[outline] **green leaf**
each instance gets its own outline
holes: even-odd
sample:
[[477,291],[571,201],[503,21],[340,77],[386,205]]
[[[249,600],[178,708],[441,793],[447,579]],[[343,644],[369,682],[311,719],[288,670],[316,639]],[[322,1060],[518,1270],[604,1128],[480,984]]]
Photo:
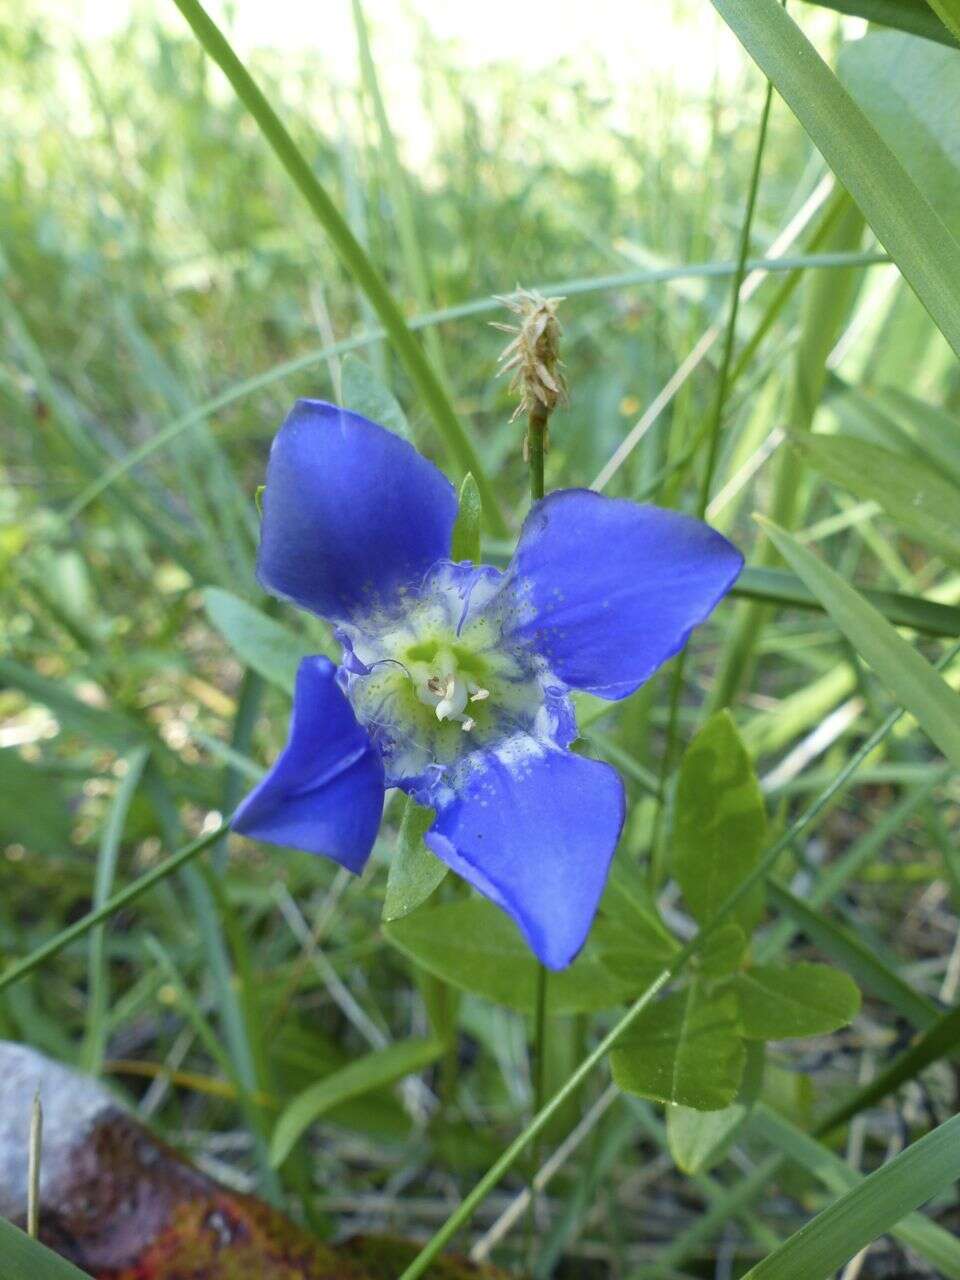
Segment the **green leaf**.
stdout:
[[438,1059],[445,1050],[442,1042],[431,1039],[408,1039],[366,1055],[333,1072],[298,1095],[284,1110],[277,1122],[270,1145],[270,1162],[275,1167],[281,1165],[305,1130],[333,1108],[361,1095],[388,1085],[412,1073],[418,1072]]
[[408,796],[404,809],[396,851],[390,863],[382,919],[387,922],[403,918],[425,902],[444,879],[449,868],[426,847],[422,837],[434,818],[433,810],[419,806]]
[[954,765],[960,767],[960,698],[945,681],[856,590],[786,532],[766,521],[761,522],[782,555],[822,603],[841,631],[892,692],[899,703],[914,715],[921,726]]
[[[753,869],[765,846],[767,826],[763,798],[750,759],[729,713],[724,710],[711,717],[692,741],[681,763],[674,810],[673,869],[690,911],[701,925],[708,922],[718,907]],[[734,919],[748,936],[761,918],[763,906],[762,887],[758,885],[735,907]]]
[[960,354],[960,246],[911,176],[778,0],[712,0],[715,7],[793,111],[829,165],[857,203],[871,226],[951,346]]
[[733,981],[739,1002],[743,1033],[747,1038],[763,1040],[811,1036],[831,1032],[849,1023],[860,1009],[860,993],[849,975],[826,965],[811,963],[800,963],[790,967],[774,966],[756,966],[738,975]]
[[3,1280],[89,1280],[88,1273],[82,1272],[70,1263],[30,1237],[6,1219],[0,1218],[0,1254],[3,1260]]
[[954,235],[960,230],[960,137],[956,127],[957,105],[960,100],[960,62],[956,47],[949,48],[894,32],[876,32],[842,46],[838,61],[838,76]]
[[883,387],[872,396],[888,425],[896,433],[897,443],[903,443],[906,448],[949,475],[960,485],[960,423],[954,415],[915,397],[896,387]]
[[960,0],[929,0],[930,6],[949,30],[955,40],[960,43]]
[[710,977],[724,977],[736,971],[740,966],[747,951],[748,939],[740,925],[732,922],[720,926],[709,936],[698,954],[696,960],[702,973]]
[[[513,1009],[529,1012],[535,1008],[538,962],[511,919],[486,899],[473,898],[422,909],[384,926],[384,935],[399,949],[430,972],[457,987]],[[547,1006],[552,1013],[575,1013],[607,1008],[624,1002],[653,979],[676,951],[676,944],[663,934],[638,922],[628,927],[617,921],[598,920],[583,952],[569,968],[550,975]]]
[[747,1044],[743,1078],[736,1099],[728,1107],[713,1111],[703,1111],[679,1105],[666,1108],[667,1134],[670,1151],[678,1167],[688,1174],[705,1172],[720,1162],[751,1114],[762,1086],[764,1047],[760,1042]]
[[[954,638],[960,633],[960,609],[920,597],[890,592],[867,590],[862,595],[894,625],[909,627],[921,633]],[[764,603],[818,610],[824,607],[795,574],[774,568],[758,566],[746,566],[731,590],[731,595]]]
[[[808,2],[842,13],[865,18],[872,22],[897,29],[954,47],[955,41],[948,30],[927,7],[926,0],[808,0]],[[934,7],[937,0],[930,0]]]
[[0,846],[17,843],[36,853],[62,855],[71,847],[71,819],[59,781],[43,769],[24,760],[15,748],[0,749]]
[[468,473],[463,480],[459,494],[459,507],[456,522],[453,529],[451,558],[455,561],[467,560],[475,564],[480,563],[481,547],[480,543],[482,508],[480,492],[472,473]]
[[306,641],[238,596],[220,588],[208,587],[202,593],[205,608],[211,622],[244,664],[250,667],[268,681],[292,693],[299,663],[310,652]]
[[792,437],[795,446],[807,461],[830,480],[860,498],[877,502],[888,516],[907,534],[928,545],[955,563],[960,563],[960,490],[924,463],[882,447],[846,436],[798,433]]
[[955,1116],[879,1168],[810,1221],[746,1274],[743,1280],[826,1280],[864,1247],[899,1224],[912,1211],[941,1192],[948,1190],[960,1176],[960,1116]]
[[355,355],[349,354],[343,359],[341,381],[341,396],[344,407],[368,418],[407,440],[412,439],[407,418],[398,402],[389,389],[380,382],[370,365]]
[[643,1011],[610,1055],[613,1076],[620,1089],[665,1103],[674,1103],[707,1111],[727,1108],[738,1094],[746,1055],[740,1033],[736,999],[732,992],[708,995],[700,982],[694,980],[682,991],[670,995]]

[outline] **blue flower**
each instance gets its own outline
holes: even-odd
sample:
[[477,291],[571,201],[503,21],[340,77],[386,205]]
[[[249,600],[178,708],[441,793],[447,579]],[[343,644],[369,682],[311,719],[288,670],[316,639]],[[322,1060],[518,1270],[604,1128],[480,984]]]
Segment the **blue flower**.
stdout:
[[397,436],[356,414],[319,401],[300,400],[271,446],[257,572],[264,589],[332,622],[343,651],[339,668],[325,657],[304,658],[298,671],[289,741],[270,772],[238,808],[231,825],[244,835],[329,856],[355,873],[361,871],[376,839],[386,787],[399,787],[437,812],[426,843],[445,863],[513,917],[542,963],[556,970],[570,964],[587,937],[624,819],[624,788],[612,767],[569,751],[577,733],[571,689],[614,700],[628,696],[681,648],[734,582],[743,564],[739,551],[709,527],[684,515],[580,490],[556,491],[534,505],[507,570],[449,560],[458,500],[442,473]]

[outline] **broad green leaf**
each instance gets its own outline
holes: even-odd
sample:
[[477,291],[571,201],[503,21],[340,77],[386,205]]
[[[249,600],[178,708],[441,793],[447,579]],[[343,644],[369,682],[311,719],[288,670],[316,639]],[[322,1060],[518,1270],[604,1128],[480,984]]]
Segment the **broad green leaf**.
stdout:
[[745,1275],[745,1280],[825,1280],[865,1246],[892,1229],[923,1203],[950,1187],[960,1176],[960,1116],[955,1116],[879,1168],[811,1220]]
[[3,1264],[3,1280],[89,1280],[88,1273],[82,1271],[29,1236],[4,1218],[0,1218],[0,1254]]
[[689,1175],[707,1171],[721,1160],[751,1114],[762,1084],[764,1047],[760,1042],[747,1044],[743,1077],[736,1099],[727,1107],[712,1112],[679,1105],[668,1106],[666,1110],[667,1134],[670,1151],[678,1167]]
[[710,934],[698,954],[697,959],[701,972],[710,977],[724,977],[736,971],[742,963],[747,950],[748,940],[741,926],[733,922],[719,926]]
[[389,922],[408,915],[427,900],[444,878],[448,869],[444,863],[426,847],[422,837],[434,818],[433,810],[419,806],[412,798],[408,797],[405,804],[396,851],[390,863],[382,919]]
[[792,439],[803,458],[830,480],[860,498],[876,501],[888,516],[907,534],[926,544],[955,563],[960,563],[960,489],[924,463],[882,447],[841,435],[797,433]]
[[960,230],[960,135],[956,127],[960,92],[960,62],[956,47],[950,48],[890,31],[871,33],[842,47],[838,61],[838,76],[954,235]]
[[[486,899],[473,898],[422,909],[384,926],[386,938],[425,969],[461,989],[528,1013],[534,1009],[538,966],[535,957],[513,922]],[[653,928],[598,919],[583,952],[569,968],[550,975],[547,1006],[552,1013],[586,1012],[622,1004],[656,977],[675,952],[677,944]]]
[[[681,764],[675,802],[673,840],[673,869],[690,910],[699,923],[706,924],[732,891],[752,871],[765,845],[767,826],[763,799],[750,759],[729,713],[724,710],[711,717],[692,741]],[[758,885],[738,904],[732,915],[748,936],[761,918],[763,906],[762,887]]]
[[[842,13],[865,18],[872,22],[900,30],[954,47],[956,42],[945,26],[927,6],[926,0],[808,0],[808,2]],[[930,0],[935,7],[937,0]]]
[[371,367],[363,360],[352,354],[347,354],[342,363],[341,393],[344,407],[377,423],[405,439],[410,440],[410,430],[405,414],[393,394],[379,381]]
[[751,1039],[767,1040],[809,1036],[828,1033],[848,1024],[856,1015],[860,1007],[860,993],[849,975],[826,965],[811,963],[800,963],[793,966],[756,966],[738,975],[733,982],[739,1002],[743,1035]]
[[906,981],[887,960],[876,954],[857,933],[838,924],[823,911],[802,901],[771,877],[767,881],[767,892],[772,906],[791,917],[811,941],[825,956],[838,965],[865,989],[882,999],[917,1028],[925,1029],[937,1020],[937,1007],[934,1001]]
[[878,132],[778,0],[712,0],[715,7],[793,111],[829,165],[863,211],[865,217],[953,349],[960,354],[960,247],[931,203]]
[[610,1055],[613,1078],[621,1089],[665,1103],[673,1103],[708,1111],[727,1108],[737,1095],[744,1069],[745,1052],[740,1033],[736,999],[732,992],[708,995],[703,985],[694,979],[686,988],[653,1004],[638,1017]]
[[482,505],[480,492],[472,473],[467,473],[460,487],[458,515],[453,529],[451,557],[454,561],[470,561],[475,564],[480,563]]
[[855,589],[787,533],[766,521],[761,522],[780,552],[813,593],[818,597],[841,631],[887,686],[901,705],[915,716],[920,725],[953,764],[960,767],[960,698],[942,678]]
[[306,641],[238,596],[220,588],[208,587],[202,593],[205,608],[210,620],[242,662],[260,674],[264,679],[292,693],[299,663],[310,651]]
[[411,1039],[399,1042],[366,1055],[333,1072],[304,1091],[291,1102],[278,1119],[270,1145],[270,1161],[275,1168],[283,1163],[297,1141],[307,1128],[333,1108],[370,1091],[381,1088],[410,1074],[421,1070],[439,1058],[445,1049],[441,1041],[430,1039]]

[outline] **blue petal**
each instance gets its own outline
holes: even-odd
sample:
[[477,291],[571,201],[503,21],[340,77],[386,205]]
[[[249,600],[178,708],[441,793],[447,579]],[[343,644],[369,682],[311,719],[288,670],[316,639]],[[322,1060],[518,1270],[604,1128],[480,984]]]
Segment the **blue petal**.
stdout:
[[328,856],[354,872],[361,872],[376,838],[383,807],[384,777],[382,761],[337,684],[335,665],[324,656],[306,657],[298,667],[289,741],[267,776],[240,804],[230,824],[238,833],[275,844]]
[[334,621],[344,621],[392,604],[400,590],[420,579],[436,560],[448,555],[457,506],[454,490],[442,473],[404,440],[359,415],[320,401],[299,400],[281,427],[270,451],[257,572],[264,589]]
[[570,964],[584,944],[597,908],[624,819],[624,792],[619,777],[610,766],[560,750],[542,748],[531,739],[516,739],[511,752],[475,753],[472,768],[455,788],[437,801],[437,819],[425,838],[428,845],[449,866],[513,917],[540,961],[554,970]]
[[630,694],[685,645],[693,628],[703,622],[736,580],[744,559],[733,545],[703,522],[673,511],[609,498],[584,489],[554,492],[535,506],[525,523],[506,578],[520,605],[512,633],[544,656],[554,673],[570,686],[613,700]]

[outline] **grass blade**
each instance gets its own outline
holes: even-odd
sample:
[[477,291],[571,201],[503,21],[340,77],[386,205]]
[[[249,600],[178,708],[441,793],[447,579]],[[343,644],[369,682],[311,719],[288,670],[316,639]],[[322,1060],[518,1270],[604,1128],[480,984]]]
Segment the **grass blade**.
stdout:
[[960,355],[960,247],[916,183],[805,36],[776,0],[712,0],[715,7],[799,120],[824,158],[861,208],[864,215],[951,346]]
[[442,385],[382,277],[361,246],[265,96],[198,0],[173,0],[209,57],[218,65],[320,222],[347,271],[368,297],[424,403],[434,419],[441,439],[463,472],[472,472],[481,491],[491,529],[502,535],[508,529],[493,488],[472,443],[459,420]]
[[893,693],[900,704],[914,715],[924,730],[955,766],[960,767],[960,697],[919,653],[901,637],[882,615],[836,573],[787,533],[764,519],[760,521],[782,555],[819,599],[845,636]]
[[[889,1161],[805,1225],[758,1265],[746,1273],[745,1280],[824,1280],[863,1247],[896,1226],[922,1204],[950,1186],[960,1175],[960,1116],[954,1117]],[[943,1232],[952,1260],[950,1275],[960,1274],[960,1257],[955,1248],[956,1242]],[[777,1125],[778,1145],[783,1143],[784,1135]],[[917,1247],[917,1229],[910,1243]],[[920,1227],[919,1235],[929,1235]]]

